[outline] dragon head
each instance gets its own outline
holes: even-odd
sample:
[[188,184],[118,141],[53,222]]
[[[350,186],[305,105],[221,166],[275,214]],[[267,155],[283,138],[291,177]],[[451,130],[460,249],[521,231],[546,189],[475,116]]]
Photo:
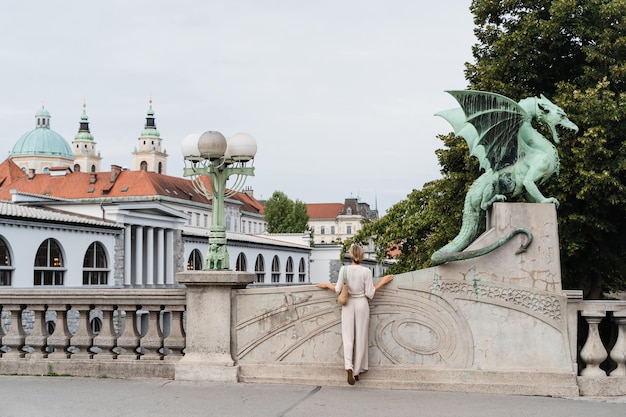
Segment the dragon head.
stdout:
[[537,115],[536,117],[538,121],[546,125],[550,130],[552,134],[554,142],[558,144],[560,142],[557,131],[557,126],[578,132],[578,127],[568,119],[566,113],[558,106],[553,103],[542,94],[541,93],[540,98],[536,99],[537,111]]

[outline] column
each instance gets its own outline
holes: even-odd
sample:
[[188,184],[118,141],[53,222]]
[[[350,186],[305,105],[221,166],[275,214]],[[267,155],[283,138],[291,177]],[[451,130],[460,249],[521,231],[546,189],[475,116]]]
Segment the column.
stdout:
[[154,229],[151,227],[146,227],[146,283],[148,285],[155,285],[154,268]]
[[135,279],[134,283],[137,287],[143,285],[143,226],[136,226],[135,229]]
[[187,310],[186,323],[186,354],[175,366],[175,379],[182,380],[200,380],[220,382],[238,382],[238,368],[235,364],[231,351],[232,342],[231,337],[232,318],[233,320],[232,293],[234,289],[243,288],[254,281],[255,275],[251,273],[225,270],[221,271],[188,271],[177,273],[177,279],[180,284],[184,284],[187,288],[186,299]]
[[164,229],[160,227],[157,231],[157,246],[156,250],[157,258],[157,282],[156,282],[158,286],[163,286],[165,281],[165,266],[167,258],[164,245]]
[[164,255],[165,259],[165,285],[174,285],[174,271],[175,267],[174,262],[174,234],[173,230],[168,229],[165,233],[165,251]]
[[131,278],[132,274],[132,270],[131,268],[133,256],[132,255],[132,225],[126,225],[124,235],[124,241],[125,239],[124,248],[124,286],[131,286],[132,284]]

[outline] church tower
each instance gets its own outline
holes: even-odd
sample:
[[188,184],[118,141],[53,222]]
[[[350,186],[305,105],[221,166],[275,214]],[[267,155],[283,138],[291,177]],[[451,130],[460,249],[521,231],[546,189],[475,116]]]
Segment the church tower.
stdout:
[[83,104],[83,112],[81,118],[78,132],[72,144],[75,159],[74,160],[74,172],[100,172],[100,163],[102,158],[99,152],[96,152],[96,143],[90,131],[88,117],[86,113],[86,104]]
[[139,145],[135,148],[133,152],[135,163],[135,170],[141,170],[166,174],[166,169],[167,155],[166,151],[161,149],[161,141],[160,134],[156,128],[154,113],[152,106],[152,100],[150,100],[150,105],[147,114],[145,127],[138,139]]

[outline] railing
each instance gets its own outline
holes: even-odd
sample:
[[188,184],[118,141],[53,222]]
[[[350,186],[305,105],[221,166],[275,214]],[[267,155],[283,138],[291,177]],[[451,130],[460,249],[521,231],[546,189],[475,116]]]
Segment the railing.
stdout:
[[612,300],[582,300],[582,295],[580,291],[568,291],[569,300],[568,307],[570,318],[568,325],[571,337],[571,345],[576,348],[577,358],[581,360],[578,364],[578,372],[581,377],[602,378],[626,376],[626,301]]
[[103,289],[99,290],[67,289],[66,290],[3,290],[0,294],[0,308],[3,320],[0,330],[0,369],[9,362],[19,362],[23,360],[63,361],[69,359],[99,362],[106,361],[119,363],[129,361],[176,361],[184,355],[185,341],[185,289]]

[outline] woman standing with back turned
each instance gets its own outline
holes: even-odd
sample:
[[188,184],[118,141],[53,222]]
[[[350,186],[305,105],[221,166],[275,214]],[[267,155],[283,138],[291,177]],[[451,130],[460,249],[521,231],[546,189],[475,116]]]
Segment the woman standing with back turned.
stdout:
[[354,385],[360,374],[368,370],[368,341],[370,312],[368,299],[372,299],[376,291],[393,279],[393,275],[385,275],[374,287],[371,269],[359,265],[364,258],[364,251],[361,246],[354,244],[349,248],[349,255],[352,261],[351,265],[340,268],[336,286],[329,282],[317,283],[318,287],[334,290],[338,294],[342,289],[344,274],[344,269],[347,269],[346,279],[349,287],[349,292],[348,302],[342,306],[341,321],[345,368],[347,372],[347,381],[350,385]]

